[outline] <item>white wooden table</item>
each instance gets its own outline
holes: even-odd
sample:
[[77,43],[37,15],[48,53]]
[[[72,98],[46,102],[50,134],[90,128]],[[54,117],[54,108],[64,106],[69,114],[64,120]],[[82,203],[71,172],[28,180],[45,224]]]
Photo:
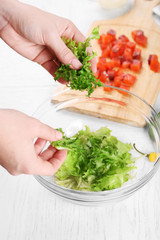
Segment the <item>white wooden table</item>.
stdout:
[[[9,175],[7,171],[0,167],[0,240],[98,240],[160,240],[160,170],[149,183],[131,197],[124,201],[113,205],[108,205],[105,207],[85,207],[72,204],[57,197],[43,187],[31,176],[22,175],[15,177]],[[57,85],[46,71],[36,64],[25,59],[9,48],[5,43],[0,40],[0,108],[13,108],[21,111],[27,114],[32,115],[39,105],[52,95]],[[98,6],[97,2],[93,0],[83,0],[79,1],[69,0],[68,1],[62,0],[28,0],[27,2],[46,10],[71,19],[84,34],[86,34],[91,24],[94,20],[106,18],[105,13]],[[160,94],[155,106],[156,112],[160,111]]]

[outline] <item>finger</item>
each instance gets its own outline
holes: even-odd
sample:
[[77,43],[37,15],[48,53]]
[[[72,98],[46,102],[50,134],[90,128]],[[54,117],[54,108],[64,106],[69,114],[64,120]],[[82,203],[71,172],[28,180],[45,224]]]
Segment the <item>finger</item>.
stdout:
[[55,172],[54,173],[59,169],[65,159],[67,155],[67,150],[58,150],[54,155],[49,161],[52,165],[54,169]]
[[36,154],[39,155],[42,151],[46,144],[46,140],[39,138],[38,138],[35,143],[34,145]]
[[[91,61],[91,70],[95,73],[97,70],[97,60],[95,56],[93,59],[91,59],[90,63]],[[88,51],[91,56],[93,54],[93,50],[92,47],[88,47],[87,49],[87,53]]]
[[[63,36],[67,36],[65,37],[70,38],[77,42],[83,42],[87,39],[85,37],[78,29],[74,24],[70,23],[69,27],[68,27],[62,35]],[[94,72],[98,71],[97,70],[97,61],[95,57],[90,61],[91,63],[91,70]],[[92,47],[88,47],[90,48],[87,48],[87,50],[92,56],[92,51],[93,51]]]
[[66,150],[60,150],[62,151],[58,151],[58,155],[57,152],[54,157],[51,161],[45,161],[40,157],[38,157],[37,165],[35,166],[34,167],[34,173],[32,174],[36,174],[46,176],[51,176],[55,174],[56,172],[60,167],[64,161],[66,157],[67,153]]
[[72,39],[77,42],[83,42],[87,39],[86,38],[78,29],[72,22],[69,22],[69,27],[66,28],[62,35],[63,36],[68,37],[66,38]]
[[40,138],[50,141],[56,141],[61,139],[62,137],[62,133],[45,124],[39,121],[37,123],[36,121],[36,126],[33,132],[33,134]]
[[61,63],[66,64],[64,65],[70,64],[70,67],[74,69],[78,69],[83,65],[80,62],[67,46],[65,44],[60,37],[61,36],[52,36],[52,33],[48,39],[48,42],[46,42],[46,46],[47,44],[54,52]]
[[60,83],[66,85],[67,83],[67,81],[62,78],[61,78],[57,81]]
[[39,155],[43,160],[47,161],[51,159],[56,152],[58,150],[55,148],[51,146],[53,145],[50,145],[46,150]]
[[93,72],[94,73],[98,72],[97,71],[97,58],[95,57],[92,59],[91,59],[90,63],[91,61],[91,69]]
[[84,42],[86,39],[86,37],[76,28],[74,32],[73,38],[72,39],[77,42]]

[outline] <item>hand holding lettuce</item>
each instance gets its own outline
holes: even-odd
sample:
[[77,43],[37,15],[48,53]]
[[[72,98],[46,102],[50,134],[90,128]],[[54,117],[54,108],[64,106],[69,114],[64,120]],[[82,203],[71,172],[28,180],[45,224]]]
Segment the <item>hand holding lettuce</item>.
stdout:
[[90,60],[95,57],[96,53],[92,51],[92,56],[87,50],[87,48],[90,47],[90,40],[93,39],[98,39],[99,37],[99,27],[95,28],[94,28],[90,36],[91,37],[88,37],[84,43],[82,42],[77,42],[71,39],[66,39],[68,38],[64,37],[62,39],[67,46],[74,54],[79,60],[82,64],[82,65],[81,69],[77,70],[71,69],[69,64],[67,65],[61,64],[61,65],[57,70],[55,73],[55,80],[59,80],[61,78],[65,79],[68,84],[66,85],[72,89],[73,89],[82,91],[87,90],[88,94],[89,97],[96,87],[104,86],[103,85],[94,75],[94,74],[91,69],[91,65]]

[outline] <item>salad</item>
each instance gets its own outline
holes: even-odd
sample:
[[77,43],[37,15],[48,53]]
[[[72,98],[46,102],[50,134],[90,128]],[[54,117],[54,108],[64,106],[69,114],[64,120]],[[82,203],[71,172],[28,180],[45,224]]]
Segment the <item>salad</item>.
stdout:
[[55,175],[55,180],[57,184],[68,188],[83,191],[100,191],[109,190],[121,187],[127,181],[132,178],[130,171],[136,168],[134,164],[136,159],[132,159],[130,151],[132,150],[132,145],[128,143],[124,143],[120,141],[114,136],[111,135],[111,130],[106,127],[103,127],[95,131],[91,131],[88,126],[85,126],[85,130],[81,130],[70,138],[64,135],[63,129],[57,129],[63,133],[63,138],[57,141],[51,142],[52,146],[58,149],[67,149],[68,151],[67,157],[66,159]]

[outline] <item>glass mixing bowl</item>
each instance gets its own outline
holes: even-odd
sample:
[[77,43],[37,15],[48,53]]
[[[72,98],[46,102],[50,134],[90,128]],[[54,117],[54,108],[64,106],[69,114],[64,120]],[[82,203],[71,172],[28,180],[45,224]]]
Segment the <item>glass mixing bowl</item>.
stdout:
[[[111,94],[110,92],[106,93],[106,98],[93,97],[89,98],[76,94],[70,99],[67,90],[64,94],[64,98],[69,100],[56,104],[49,100],[40,106],[35,113],[34,117],[54,128],[62,128],[67,136],[72,136],[78,131],[82,129],[85,125],[89,126],[91,130],[95,130],[103,126],[106,126],[112,130],[112,135],[116,137],[123,142],[132,144],[135,143],[138,149],[145,153],[149,153],[153,152],[160,153],[160,124],[158,116],[155,110],[145,101],[134,94],[122,89],[118,89],[127,94],[122,94],[114,89]],[[136,176],[124,184],[119,188],[111,190],[96,192],[86,192],[73,190],[57,185],[54,180],[54,176],[49,177],[41,176],[35,176],[36,179],[46,188],[55,194],[75,203],[86,205],[99,205],[116,202],[127,198],[147,183],[157,171],[159,164],[159,156],[155,162],[150,162],[147,157],[142,157],[137,159],[135,164],[137,168],[132,174]],[[141,155],[134,150],[131,150],[132,156],[136,158]]]

